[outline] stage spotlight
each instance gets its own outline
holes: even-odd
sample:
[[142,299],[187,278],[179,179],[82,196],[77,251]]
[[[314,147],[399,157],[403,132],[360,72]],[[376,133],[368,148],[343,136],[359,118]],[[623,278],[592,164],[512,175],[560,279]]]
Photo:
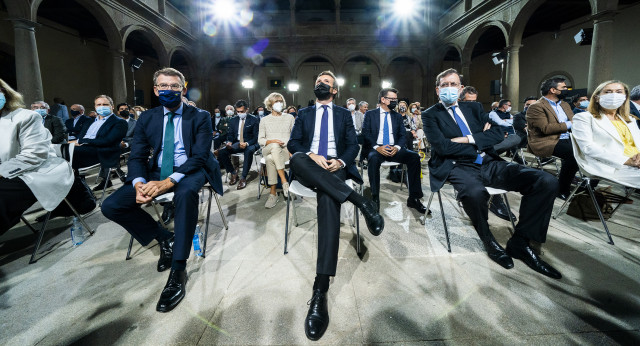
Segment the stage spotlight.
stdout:
[[383,82],[382,80],[382,88],[390,88],[392,87],[392,83],[389,81],[384,80]]
[[416,9],[416,0],[395,0],[392,5],[392,7],[393,11],[396,16],[409,16],[413,14]]
[[492,60],[495,66],[503,63],[506,58],[506,54],[502,52],[497,52],[492,54]]
[[249,79],[246,79],[242,81],[242,86],[247,89],[250,89],[254,87],[254,81]]
[[211,9],[216,19],[224,21],[229,21],[234,20],[238,12],[235,4],[233,0],[216,0],[212,5]]
[[337,77],[336,80],[338,86],[341,87],[345,84],[345,79],[341,77]]
[[288,90],[292,92],[297,92],[299,89],[299,84],[295,82],[292,82],[288,84]]

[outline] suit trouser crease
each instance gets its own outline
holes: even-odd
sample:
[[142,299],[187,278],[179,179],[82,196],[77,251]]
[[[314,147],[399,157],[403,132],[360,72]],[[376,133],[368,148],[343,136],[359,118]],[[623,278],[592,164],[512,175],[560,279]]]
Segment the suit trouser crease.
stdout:
[[409,184],[409,198],[416,199],[422,198],[423,196],[422,188],[420,178],[420,156],[415,152],[402,148],[392,157],[386,157],[374,150],[369,153],[368,162],[368,173],[372,196],[373,195],[379,196],[380,180],[380,165],[386,161],[399,163],[407,165],[407,169]]
[[278,180],[278,170],[284,170],[286,161],[289,159],[289,153],[286,147],[282,147],[276,143],[271,143],[263,148],[262,153],[265,159],[266,168],[267,172],[268,184],[273,185],[277,184]]

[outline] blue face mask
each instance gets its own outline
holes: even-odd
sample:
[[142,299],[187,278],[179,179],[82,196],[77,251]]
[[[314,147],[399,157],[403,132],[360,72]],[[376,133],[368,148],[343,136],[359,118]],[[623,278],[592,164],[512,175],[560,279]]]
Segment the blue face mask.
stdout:
[[6,98],[4,94],[2,93],[0,93],[0,110],[3,109],[6,103]]
[[588,107],[589,103],[589,101],[588,100],[584,100],[579,103],[580,108],[586,109]]
[[159,101],[164,107],[169,108],[174,108],[178,106],[182,100],[182,91],[164,90],[158,90],[159,96]]
[[34,111],[43,117],[45,117],[47,114],[47,110],[45,109],[37,109]]
[[440,99],[444,104],[448,106],[453,104],[458,101],[459,93],[459,88],[455,87],[447,87],[443,88],[439,88],[439,97]]
[[101,116],[105,117],[110,115],[112,112],[110,107],[108,106],[99,106],[97,107],[96,108],[96,113]]

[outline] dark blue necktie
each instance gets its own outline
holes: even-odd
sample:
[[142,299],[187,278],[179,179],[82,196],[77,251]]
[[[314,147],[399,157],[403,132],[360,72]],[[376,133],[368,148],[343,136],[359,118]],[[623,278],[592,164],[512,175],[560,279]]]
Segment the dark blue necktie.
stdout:
[[[463,135],[465,137],[472,134],[464,122],[457,114],[456,110],[456,106],[451,106],[451,109],[453,113],[454,118]],[[478,164],[482,164],[483,160],[482,156],[479,153],[474,163]]]
[[320,136],[319,141],[318,154],[327,158],[328,154],[328,134],[329,130],[328,119],[328,105],[321,105],[324,109],[321,121]]
[[389,113],[388,112],[384,112],[385,115],[383,129],[383,145],[389,145],[390,143],[389,129],[388,120],[387,118]]

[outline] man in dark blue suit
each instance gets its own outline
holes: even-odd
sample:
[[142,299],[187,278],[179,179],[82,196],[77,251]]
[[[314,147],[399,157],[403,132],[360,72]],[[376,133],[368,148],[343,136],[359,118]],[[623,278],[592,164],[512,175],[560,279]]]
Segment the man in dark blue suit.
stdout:
[[[222,195],[223,191],[219,166],[210,150],[212,141],[212,127],[209,113],[183,103],[180,97],[186,93],[184,76],[178,70],[166,68],[156,72],[154,76],[154,90],[163,106],[144,112],[139,118],[131,145],[131,152],[128,163],[128,174],[127,183],[105,200],[102,206],[103,214],[123,227],[141,244],[145,246],[155,239],[160,244],[160,257],[157,267],[158,272],[171,268],[167,283],[161,294],[156,309],[161,312],[171,311],[184,298],[187,279],[186,270],[186,262],[189,256],[198,216],[199,192],[207,180],[217,193]],[[170,190],[174,192],[173,202],[175,206],[174,236],[165,229],[139,206]],[[150,159],[151,149],[153,154]]]
[[[246,179],[252,164],[254,152],[259,148],[258,140],[259,124],[260,119],[252,115],[248,114],[248,103],[243,100],[238,100],[235,105],[237,116],[233,118],[229,121],[228,136],[225,148],[219,150],[218,158],[225,169],[227,173],[231,173],[229,184],[234,185],[237,181],[238,185],[236,189],[240,190],[246,187]],[[238,182],[238,175],[231,161],[231,155],[237,153],[244,153],[244,159],[242,173],[240,180]]]
[[317,98],[315,105],[299,110],[287,147],[292,156],[290,160],[291,169],[295,178],[303,185],[316,191],[317,195],[318,235],[318,250],[316,276],[313,288],[313,294],[305,323],[305,334],[311,340],[319,340],[326,330],[329,320],[326,298],[330,277],[335,275],[337,266],[340,225],[340,211],[342,202],[349,201],[361,210],[370,232],[375,236],[380,234],[384,227],[384,220],[377,212],[373,203],[360,195],[344,182],[349,178],[362,185],[362,181],[354,162],[359,150],[354,127],[350,112],[346,109],[334,105],[333,100],[338,91],[333,73],[328,70],[319,74],[314,91]]
[[[636,85],[630,92],[630,113],[635,116],[639,118],[640,118],[640,85]],[[637,120],[637,124],[640,128],[640,120]]]
[[[520,259],[531,268],[547,276],[557,279],[561,279],[561,274],[535,254],[530,246],[529,241],[545,242],[554,201],[558,188],[558,181],[549,173],[502,160],[494,149],[494,145],[502,141],[504,137],[502,132],[489,124],[489,118],[478,102],[458,102],[458,94],[462,87],[459,74],[455,69],[449,69],[439,74],[436,81],[436,90],[441,102],[431,107],[422,113],[425,133],[432,147],[432,155],[429,161],[431,191],[436,192],[448,181],[452,184],[484,245],[489,257],[507,270],[514,266],[512,258]],[[520,220],[516,226],[514,234],[508,242],[506,251],[494,238],[487,223],[489,194],[485,186],[511,191],[517,191],[523,195],[520,210]]]
[[423,196],[420,177],[420,158],[418,153],[406,149],[406,132],[401,115],[395,111],[398,101],[397,90],[393,88],[384,88],[379,92],[378,99],[381,108],[371,110],[366,113],[362,131],[367,145],[373,147],[368,156],[368,174],[372,197],[379,211],[380,203],[379,197],[380,175],[380,165],[386,161],[402,163],[407,165],[408,177],[409,197],[407,201],[407,206],[415,209],[422,214],[427,210],[420,200]]
[[93,121],[95,120],[85,115],[84,116],[85,111],[84,107],[79,104],[75,104],[70,107],[70,118],[66,120],[65,125],[70,140],[76,140],[85,127],[90,126]]

